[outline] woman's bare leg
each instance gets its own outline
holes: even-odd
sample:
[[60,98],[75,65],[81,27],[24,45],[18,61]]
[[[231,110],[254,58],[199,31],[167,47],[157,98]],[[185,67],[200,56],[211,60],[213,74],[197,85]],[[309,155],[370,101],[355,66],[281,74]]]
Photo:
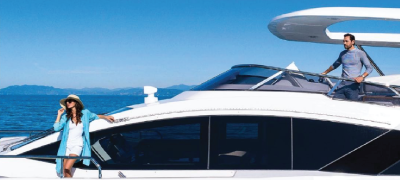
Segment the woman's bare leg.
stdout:
[[65,168],[67,161],[67,159],[64,159],[63,162],[63,174],[65,178]]
[[[72,167],[76,160],[77,159],[65,159],[64,162],[64,177],[72,177],[72,175],[71,171]],[[69,156],[77,156],[79,155],[73,154],[69,154]]]

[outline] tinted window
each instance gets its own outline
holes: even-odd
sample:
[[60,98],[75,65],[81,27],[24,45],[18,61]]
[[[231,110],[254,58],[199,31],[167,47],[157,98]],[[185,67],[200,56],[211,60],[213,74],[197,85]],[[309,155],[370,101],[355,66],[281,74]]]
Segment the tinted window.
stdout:
[[208,117],[202,118],[191,118],[172,120],[167,120],[138,124],[115,128],[93,133],[91,139],[92,149],[100,162],[103,169],[206,169],[207,161],[208,140],[207,136],[208,122]]
[[400,145],[398,142],[400,138],[400,131],[390,131],[371,142],[358,149],[335,162],[331,164],[322,170],[328,171],[341,172],[353,173],[366,174],[371,174],[375,175],[379,173],[388,174],[399,174],[398,167],[394,166],[390,168],[389,167],[394,164],[400,160]]
[[[267,69],[258,67],[237,67],[229,70],[200,85],[193,88],[192,90],[210,90],[219,89],[222,85],[243,84],[254,85],[264,80],[278,72],[278,70]],[[270,81],[270,83],[274,82],[275,80],[276,79]],[[251,86],[247,88],[248,90]]]
[[258,139],[258,135],[259,133],[258,131],[259,127],[259,123],[228,123],[230,122],[226,123],[226,139]]
[[[49,144],[43,146],[26,152],[21,155],[25,155],[57,155],[58,150],[61,141],[59,141]],[[55,159],[38,159],[38,160],[48,162],[56,164],[55,163]]]
[[293,164],[294,169],[313,170],[317,170],[369,141],[387,131],[375,128],[332,122],[315,120],[297,119],[293,119],[293,151],[294,155]]
[[395,163],[394,163],[386,169],[385,170],[380,172],[381,174],[379,175],[400,175],[400,160],[399,160]]
[[365,94],[365,95],[372,96],[395,96],[396,94],[391,90],[387,87],[378,85],[366,84],[364,82],[363,86],[363,90]]
[[291,140],[290,118],[264,117],[240,116],[213,116],[211,119],[211,143],[210,166],[211,169],[291,169]]

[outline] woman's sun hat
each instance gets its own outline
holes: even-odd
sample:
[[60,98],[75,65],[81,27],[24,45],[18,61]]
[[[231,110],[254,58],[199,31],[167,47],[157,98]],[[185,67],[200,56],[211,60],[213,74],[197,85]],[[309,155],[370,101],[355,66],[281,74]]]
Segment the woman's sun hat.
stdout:
[[70,99],[74,100],[82,106],[82,109],[84,109],[84,106],[82,102],[78,96],[73,94],[70,95],[66,98],[60,100],[60,106],[66,110],[66,100]]

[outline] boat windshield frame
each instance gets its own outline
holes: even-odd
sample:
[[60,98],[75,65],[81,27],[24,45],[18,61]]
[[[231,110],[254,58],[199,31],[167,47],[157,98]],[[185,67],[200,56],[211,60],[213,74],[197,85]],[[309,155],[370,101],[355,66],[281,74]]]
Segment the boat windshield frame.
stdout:
[[[230,71],[239,68],[261,68],[269,70],[273,70],[277,71],[274,75],[278,73],[283,74],[280,72],[285,72],[291,74],[297,74],[313,76],[320,78],[328,79],[328,82],[330,82],[330,79],[334,79],[338,81],[357,82],[353,79],[347,78],[329,75],[323,75],[318,73],[314,73],[305,71],[294,70],[276,67],[270,66],[261,65],[253,64],[242,64],[238,65],[232,66],[232,68],[197,86],[191,89],[193,91],[215,90],[235,90],[256,91],[260,91],[260,86],[262,86],[262,83],[259,87],[254,87],[257,85],[252,85],[247,89],[205,89],[201,87],[203,85],[212,81]],[[383,86],[391,90],[396,96],[393,97],[400,97],[400,86],[394,85],[388,85],[380,83],[365,81],[361,83],[366,84],[378,86]],[[316,93],[323,93],[329,95],[329,91],[333,88],[331,84],[330,88],[327,93],[326,93],[319,91],[308,91],[306,92]],[[278,89],[274,89],[274,91],[285,91],[284,89],[280,90]],[[268,77],[264,80],[266,80],[270,77]],[[298,91],[300,92],[304,92],[306,91]]]

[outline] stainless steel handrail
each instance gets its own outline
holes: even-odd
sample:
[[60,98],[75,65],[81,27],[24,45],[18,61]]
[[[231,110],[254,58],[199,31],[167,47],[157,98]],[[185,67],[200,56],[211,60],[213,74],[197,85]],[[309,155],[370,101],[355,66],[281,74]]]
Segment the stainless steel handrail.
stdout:
[[[307,75],[319,77],[325,77],[334,79],[338,80],[347,81],[356,82],[355,79],[349,78],[340,77],[328,75],[321,75],[323,74],[309,72],[303,71],[294,70],[281,68],[271,66],[267,66],[252,64],[239,64],[241,65],[236,65],[231,68],[234,69],[232,68],[251,67],[255,67],[259,68],[268,69],[274,70],[287,72],[294,73],[300,73],[304,75]],[[393,88],[397,86],[395,85],[387,85],[383,83],[371,82],[367,81],[363,81],[363,83],[374,85],[382,86],[387,87],[391,87]],[[392,89],[391,90],[393,91],[397,91],[398,90]],[[398,91],[397,93],[399,93]]]
[[[33,135],[30,133],[30,136],[26,138],[7,144],[4,146],[3,147],[3,151],[9,148],[9,146],[13,146],[11,148],[11,150],[14,150],[14,147],[17,146],[21,147],[22,146],[28,144],[33,141],[44,137],[50,134],[54,133],[54,129],[52,128],[49,129],[40,131],[36,130],[2,130],[3,132],[7,133],[13,132],[11,133],[25,132],[38,132],[33,134]],[[21,145],[22,143],[26,143],[27,141],[28,143]],[[0,151],[1,153],[1,149]]]
[[[99,174],[98,176],[100,180],[102,177],[101,167],[100,165],[94,158],[86,156],[64,156],[46,155],[0,155],[0,158],[19,158],[38,159],[59,159],[60,157],[62,163],[64,158],[65,159],[90,159],[92,163],[96,166],[99,172]],[[63,170],[60,175],[61,179],[62,178],[64,177]],[[61,162],[61,169],[63,169],[63,162],[62,164]]]

